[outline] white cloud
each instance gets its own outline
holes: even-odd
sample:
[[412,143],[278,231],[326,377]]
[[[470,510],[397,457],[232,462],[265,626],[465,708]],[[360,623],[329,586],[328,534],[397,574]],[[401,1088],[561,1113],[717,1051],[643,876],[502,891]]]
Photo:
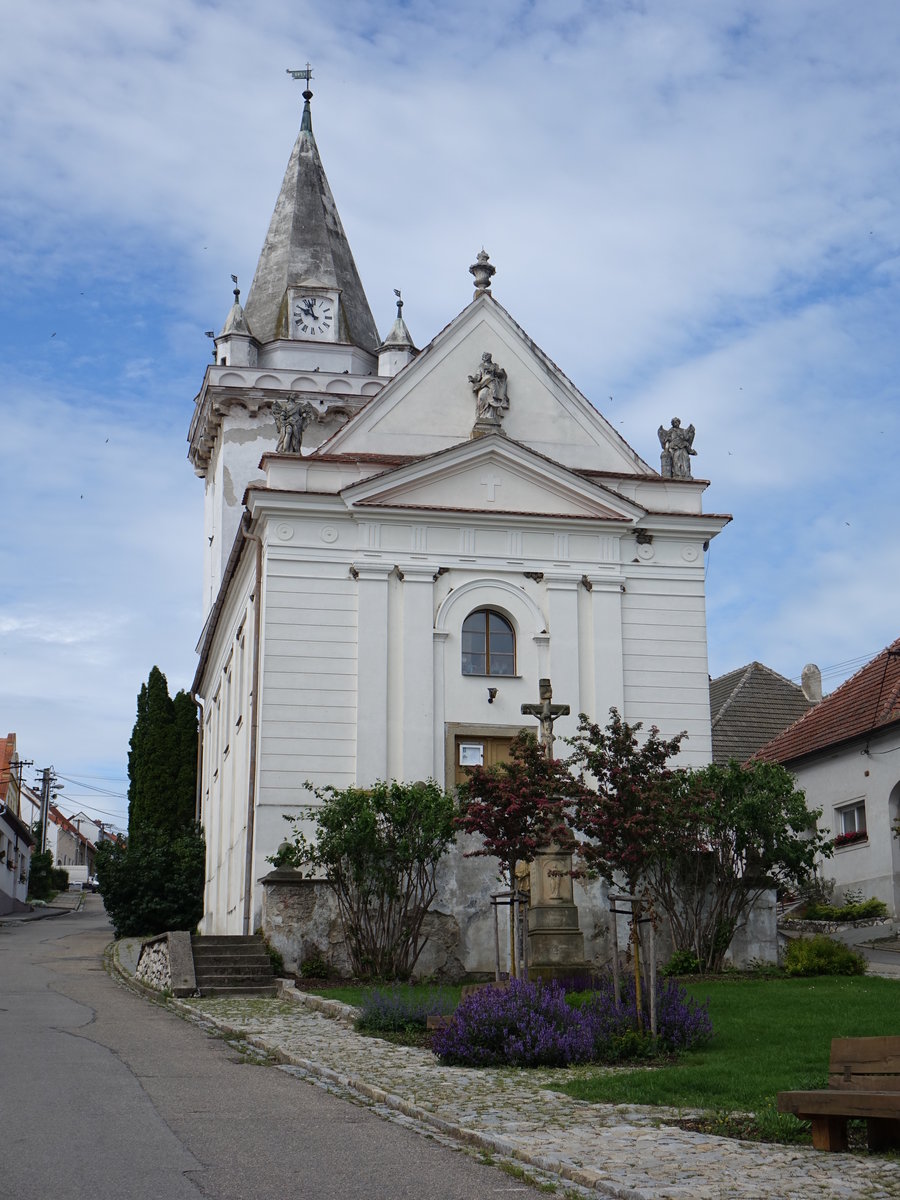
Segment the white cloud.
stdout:
[[303,0],[263,0],[251,12],[237,0],[157,0],[138,6],[115,0],[35,0],[18,8],[0,50],[4,192],[0,200],[4,331],[11,347],[1,403],[0,488],[15,521],[0,546],[0,701],[27,754],[121,770],[138,687],[156,661],[175,687],[189,684],[199,616],[201,486],[186,464],[184,438],[209,351],[202,330],[219,327],[230,303],[231,270],[247,289],[298,123],[301,89],[283,71],[313,61],[314,123],[327,172],[380,327],[393,316],[392,287],[402,287],[412,334],[423,345],[472,297],[468,266],[483,243],[498,267],[494,295],[647,459],[656,461],[656,426],[676,414],[697,425],[697,473],[712,479],[707,506],[736,516],[711,548],[709,602],[713,670],[758,658],[791,676],[809,658],[825,664],[876,649],[895,635],[898,552],[893,450],[898,438],[898,224],[900,11],[891,0],[871,0],[864,14],[839,0],[681,0],[564,0],[390,3],[355,0],[326,9]]

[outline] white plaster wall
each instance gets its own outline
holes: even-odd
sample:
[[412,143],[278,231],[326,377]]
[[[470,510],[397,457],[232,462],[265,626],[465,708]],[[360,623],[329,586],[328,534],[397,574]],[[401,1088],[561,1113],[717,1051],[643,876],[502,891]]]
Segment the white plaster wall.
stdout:
[[199,928],[205,933],[236,934],[243,932],[243,908],[248,807],[254,612],[252,596],[255,580],[255,555],[250,544],[234,577],[198,693],[203,703],[202,720],[203,751],[200,786],[201,805],[200,816],[207,845],[204,917]]
[[841,832],[836,810],[855,801],[865,801],[868,839],[836,850],[832,858],[821,861],[823,877],[835,880],[837,898],[846,888],[859,889],[868,897],[880,898],[895,916],[900,916],[900,842],[893,836],[891,826],[900,814],[900,735],[896,730],[874,735],[869,741],[858,739],[841,749],[818,755],[803,762],[788,765],[806,795],[808,806],[823,809],[818,828],[834,835]]
[[[645,568],[635,563],[626,568],[627,578],[622,603],[624,686],[624,714],[629,723],[642,722],[645,730],[655,724],[666,739],[686,730],[688,735],[678,760],[687,766],[702,766],[711,761],[711,749],[705,595],[702,548],[688,541],[664,549],[671,561],[668,571],[665,559]],[[685,549],[693,553],[697,566],[689,569],[683,558]]]

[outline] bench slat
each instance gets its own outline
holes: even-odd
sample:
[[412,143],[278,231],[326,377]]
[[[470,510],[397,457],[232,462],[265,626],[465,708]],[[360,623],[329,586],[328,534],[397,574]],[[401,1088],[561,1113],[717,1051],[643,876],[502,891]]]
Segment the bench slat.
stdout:
[[900,1073],[900,1036],[881,1036],[858,1038],[836,1038],[831,1041],[830,1070],[836,1072],[842,1072],[846,1066],[850,1067],[852,1073],[865,1072],[872,1069],[886,1073]]
[[781,1092],[777,1096],[777,1110],[783,1112],[793,1113],[801,1119],[808,1120],[814,1115],[841,1115],[854,1118],[877,1117],[900,1119],[900,1092],[871,1090],[864,1092],[845,1089],[823,1089],[811,1091]]

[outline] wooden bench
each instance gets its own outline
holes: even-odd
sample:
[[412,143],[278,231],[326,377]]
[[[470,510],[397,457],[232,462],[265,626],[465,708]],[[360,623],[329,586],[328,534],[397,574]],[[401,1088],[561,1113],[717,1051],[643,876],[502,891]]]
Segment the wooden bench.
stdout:
[[813,1143],[819,1150],[842,1151],[847,1149],[847,1124],[849,1119],[865,1119],[867,1124],[869,1150],[879,1150],[900,1147],[900,1036],[832,1039],[828,1089],[809,1091],[779,1092],[777,1098],[777,1111],[792,1113],[802,1120],[811,1120]]

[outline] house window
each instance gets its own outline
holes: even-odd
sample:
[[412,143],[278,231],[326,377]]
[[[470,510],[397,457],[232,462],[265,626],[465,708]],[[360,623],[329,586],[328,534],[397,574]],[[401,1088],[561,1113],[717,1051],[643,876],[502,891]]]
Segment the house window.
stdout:
[[835,845],[846,845],[865,840],[867,836],[865,805],[865,801],[858,801],[836,810],[836,818],[837,834],[835,838]]
[[513,628],[509,621],[499,613],[489,609],[481,609],[470,614],[462,624],[462,675],[514,676],[515,672],[515,636]]

